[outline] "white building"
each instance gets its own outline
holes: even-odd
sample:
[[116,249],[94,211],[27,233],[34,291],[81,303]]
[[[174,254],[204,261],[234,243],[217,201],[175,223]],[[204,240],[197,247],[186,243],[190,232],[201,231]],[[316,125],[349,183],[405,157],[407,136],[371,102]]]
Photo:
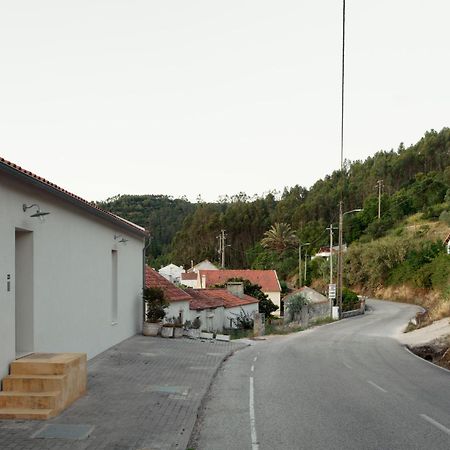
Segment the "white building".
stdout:
[[0,158],[0,343],[0,377],[7,374],[9,365],[16,357],[35,352],[85,352],[90,358],[141,330],[142,318],[143,250],[146,231],[140,227],[103,210],[36,175]]
[[212,263],[207,259],[204,260],[191,267],[187,272],[193,272],[197,273],[201,270],[218,270],[218,267]]
[[172,263],[168,265],[160,268],[158,271],[161,275],[169,281],[173,283],[180,283],[181,281],[181,274],[185,273],[183,266],[178,266]]
[[224,269],[222,270],[200,270],[198,279],[197,280],[196,288],[202,288],[202,289],[226,284],[231,279],[237,278],[239,279],[248,280],[252,283],[260,286],[263,293],[267,295],[272,302],[279,308],[274,314],[279,315],[281,311],[281,288],[276,271],[274,270],[238,270]]

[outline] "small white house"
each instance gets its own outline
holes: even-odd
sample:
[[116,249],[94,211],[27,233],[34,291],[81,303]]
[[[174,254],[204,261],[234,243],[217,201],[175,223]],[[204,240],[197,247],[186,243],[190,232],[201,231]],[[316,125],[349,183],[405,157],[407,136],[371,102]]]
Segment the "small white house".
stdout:
[[0,376],[6,375],[10,363],[18,357],[35,352],[85,352],[90,358],[138,332],[142,322],[143,250],[146,233],[145,229],[101,209],[93,204],[0,157],[0,342]]
[[260,286],[263,293],[267,295],[272,302],[279,308],[279,309],[273,313],[278,316],[280,314],[281,298],[281,288],[276,271],[274,270],[234,270],[225,269],[221,270],[201,270],[200,269],[196,287],[204,289],[218,285],[223,285],[228,282],[229,279],[238,278],[248,280],[252,283]]
[[181,274],[185,273],[183,266],[178,266],[172,263],[168,265],[163,267],[162,267],[158,270],[159,274],[160,274],[169,281],[173,283],[180,283],[181,281]]
[[197,273],[201,270],[219,270],[217,266],[212,263],[207,259],[206,259],[188,269],[188,272],[193,272]]
[[157,287],[163,290],[166,300],[169,306],[166,310],[166,319],[179,319],[183,323],[187,320],[191,320],[190,309],[190,301],[192,300],[191,296],[168,280],[155,270],[147,266],[146,269],[146,287]]

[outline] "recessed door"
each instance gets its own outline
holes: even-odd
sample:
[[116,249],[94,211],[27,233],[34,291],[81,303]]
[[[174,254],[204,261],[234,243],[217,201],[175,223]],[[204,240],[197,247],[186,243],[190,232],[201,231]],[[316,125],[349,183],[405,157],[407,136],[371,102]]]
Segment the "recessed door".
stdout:
[[16,358],[34,352],[34,339],[33,318],[34,314],[33,289],[33,233],[29,231],[16,230],[15,235],[15,330]]

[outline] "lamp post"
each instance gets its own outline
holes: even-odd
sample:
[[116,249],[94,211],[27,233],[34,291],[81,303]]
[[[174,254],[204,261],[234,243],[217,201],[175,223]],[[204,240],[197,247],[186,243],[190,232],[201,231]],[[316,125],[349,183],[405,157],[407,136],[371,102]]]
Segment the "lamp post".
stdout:
[[[303,244],[299,242],[299,289],[301,286],[302,282],[302,278],[301,261],[301,249],[303,246],[307,246],[311,244],[309,243],[303,243]],[[306,274],[306,270],[305,268],[305,272]]]
[[337,290],[337,301],[339,308],[339,317],[342,318],[342,301],[343,279],[343,254],[342,250],[343,244],[343,219],[345,215],[355,212],[359,212],[364,209],[359,208],[344,212],[343,211],[343,203],[344,202],[340,201],[339,206],[339,231],[338,229],[339,237],[338,262]]

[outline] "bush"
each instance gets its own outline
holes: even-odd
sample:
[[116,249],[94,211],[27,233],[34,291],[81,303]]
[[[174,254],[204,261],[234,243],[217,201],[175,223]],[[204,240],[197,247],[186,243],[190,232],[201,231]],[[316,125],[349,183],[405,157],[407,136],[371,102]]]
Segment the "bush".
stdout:
[[249,313],[245,311],[241,308],[241,310],[239,314],[234,314],[236,317],[232,319],[234,325],[239,329],[248,330],[253,329],[254,321],[252,317]]
[[344,287],[342,291],[342,305],[343,311],[350,311],[358,308],[360,303],[359,304],[359,299],[356,293],[353,291],[349,289]]
[[166,313],[165,309],[169,306],[165,299],[164,293],[162,289],[157,287],[145,287],[143,293],[143,299],[145,306],[145,316],[146,322],[157,322],[161,320],[165,317]]
[[308,302],[303,292],[298,292],[291,295],[285,303],[285,313],[287,313],[289,321],[293,321],[301,312],[303,307],[308,304]]

